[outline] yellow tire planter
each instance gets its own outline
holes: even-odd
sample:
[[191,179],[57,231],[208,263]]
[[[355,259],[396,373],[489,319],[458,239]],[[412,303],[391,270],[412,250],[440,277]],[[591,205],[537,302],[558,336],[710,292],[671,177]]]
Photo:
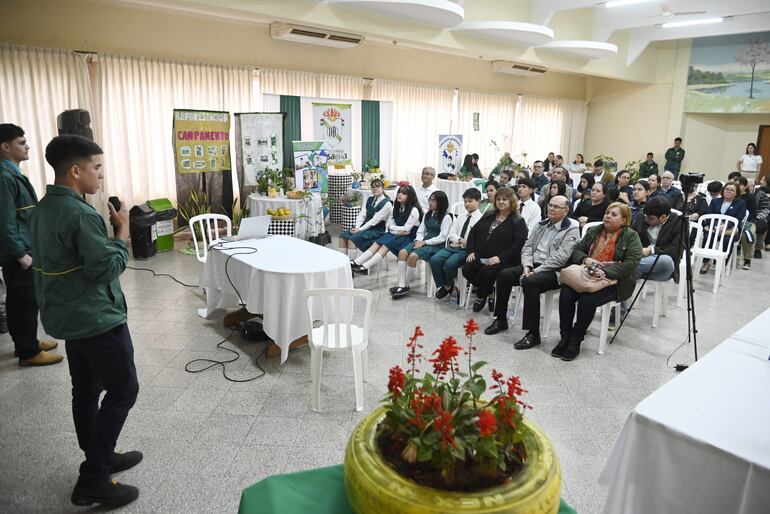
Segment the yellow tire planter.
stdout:
[[381,456],[376,445],[376,429],[385,416],[385,407],[380,407],[368,415],[354,430],[347,445],[344,466],[344,476],[345,488],[351,509],[357,514],[502,514],[506,513],[525,514],[555,514],[559,510],[561,485],[560,466],[552,445],[543,432],[532,422],[524,418],[525,429],[524,443],[527,454],[527,461],[524,467],[510,482],[477,492],[451,492],[438,490],[417,484],[396,473]]

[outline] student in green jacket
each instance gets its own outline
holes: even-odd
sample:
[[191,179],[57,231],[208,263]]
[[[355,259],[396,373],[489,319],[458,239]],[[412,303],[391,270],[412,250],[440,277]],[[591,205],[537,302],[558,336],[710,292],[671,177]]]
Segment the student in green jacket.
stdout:
[[639,173],[640,178],[647,178],[653,174],[657,175],[659,171],[658,170],[658,165],[653,159],[654,156],[652,152],[648,152],[646,155],[646,160],[640,164]]
[[[54,138],[46,148],[46,159],[55,171],[55,184],[47,186],[46,195],[39,203],[32,220],[31,233],[35,287],[44,327],[51,335],[64,339],[72,384],[72,409],[79,445],[86,455],[70,501],[76,505],[101,504],[109,508],[124,505],[138,498],[138,488],[112,481],[111,474],[131,468],[142,460],[141,452],[115,453],[115,445],[129,411],[135,402],[139,388],[130,333],[127,325],[126,306],[119,279],[127,264],[128,254],[124,241],[128,235],[128,212],[124,209],[118,212],[109,204],[110,220],[116,229],[116,238],[109,239],[104,220],[83,198],[83,193],[93,194],[98,190],[102,164],[102,149],[92,141],[77,135],[63,135]],[[106,393],[100,405],[99,398],[103,389]]]
[[35,191],[27,177],[22,174],[19,167],[21,162],[29,159],[29,148],[23,129],[13,124],[0,124],[0,263],[7,292],[6,301],[8,328],[15,347],[15,354],[19,359],[19,366],[41,366],[60,363],[64,356],[49,352],[59,345],[54,341],[38,341],[38,307],[35,296],[32,267],[32,252],[29,237],[29,222],[37,203]]
[[674,139],[674,146],[668,149],[665,154],[666,163],[665,161],[664,171],[671,171],[674,175],[674,179],[678,179],[681,168],[681,164],[685,156],[685,151],[681,146],[682,140],[681,136]]

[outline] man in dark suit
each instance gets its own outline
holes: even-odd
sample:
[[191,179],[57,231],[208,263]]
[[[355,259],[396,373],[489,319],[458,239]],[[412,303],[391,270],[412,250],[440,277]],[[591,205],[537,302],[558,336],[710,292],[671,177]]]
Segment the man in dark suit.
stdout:
[[643,215],[637,217],[632,226],[639,236],[643,247],[643,256],[637,269],[637,278],[646,278],[653,281],[666,281],[673,278],[676,283],[679,279],[679,265],[682,253],[682,246],[681,242],[682,228],[681,223],[687,221],[680,219],[679,215],[671,212],[671,206],[667,199],[661,196],[656,196],[647,201],[643,210]]

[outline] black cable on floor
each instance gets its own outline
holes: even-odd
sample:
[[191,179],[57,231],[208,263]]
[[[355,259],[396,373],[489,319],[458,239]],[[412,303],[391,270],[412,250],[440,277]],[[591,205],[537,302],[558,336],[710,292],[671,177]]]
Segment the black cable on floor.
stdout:
[[160,277],[162,276],[170,278],[181,285],[185,287],[192,288],[198,288],[198,285],[188,284],[180,281],[170,274],[160,273],[148,268],[138,268],[130,266],[126,266],[127,269],[138,271],[147,271],[152,273],[156,277]]

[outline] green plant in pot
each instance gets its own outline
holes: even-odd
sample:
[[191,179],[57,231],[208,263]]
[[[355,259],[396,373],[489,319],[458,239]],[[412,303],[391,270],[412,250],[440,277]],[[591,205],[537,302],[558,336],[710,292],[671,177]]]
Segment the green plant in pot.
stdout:
[[[474,320],[469,320],[464,326],[468,342],[463,349],[452,336],[444,339],[428,360],[423,358],[422,331],[418,326],[408,343],[407,371],[395,366],[390,371],[387,395],[383,406],[370,413],[353,431],[346,450],[344,475],[346,491],[352,510],[357,513],[381,512],[396,513],[556,513],[559,507],[561,482],[559,464],[551,444],[537,426],[522,415],[530,407],[520,398],[526,392],[517,376],[506,377],[492,369],[490,388],[481,372],[486,362],[473,362],[473,337],[480,329]],[[432,364],[432,371],[418,376],[420,366]],[[466,372],[460,372],[460,360],[467,363]]]
[[[200,195],[195,189],[190,189],[190,193],[186,201],[177,205],[179,215],[182,221],[179,223],[179,227],[176,232],[180,232],[189,229],[189,221],[194,217],[203,214],[211,213],[211,204],[206,193],[201,191]],[[199,226],[195,226],[195,235],[198,240],[202,239],[202,235]]]
[[233,235],[237,235],[242,219],[250,216],[250,210],[246,200],[242,204],[237,197],[233,200],[232,207],[232,227]]

